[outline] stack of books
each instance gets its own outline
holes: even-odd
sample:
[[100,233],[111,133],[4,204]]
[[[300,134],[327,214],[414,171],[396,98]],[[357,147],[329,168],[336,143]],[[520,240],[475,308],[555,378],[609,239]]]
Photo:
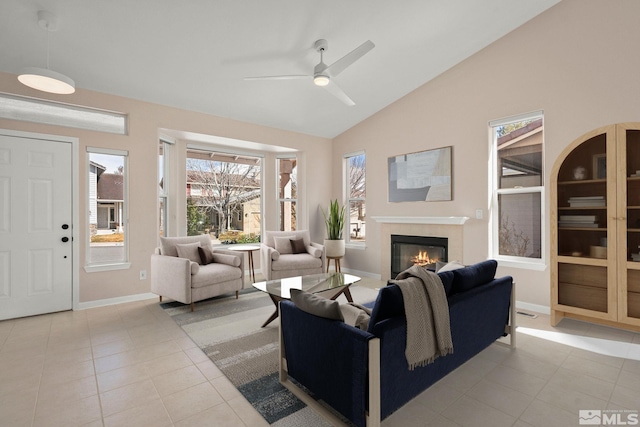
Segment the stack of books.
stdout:
[[636,262],[640,262],[640,253],[631,253],[631,255],[632,261]]
[[559,219],[558,226],[562,228],[598,228],[597,215],[561,215]]
[[640,177],[640,170],[636,170],[636,172],[632,174],[630,174],[630,177]]
[[572,197],[568,199],[568,204],[569,202],[570,207],[600,207],[606,205],[606,201],[604,196],[588,196],[584,197]]

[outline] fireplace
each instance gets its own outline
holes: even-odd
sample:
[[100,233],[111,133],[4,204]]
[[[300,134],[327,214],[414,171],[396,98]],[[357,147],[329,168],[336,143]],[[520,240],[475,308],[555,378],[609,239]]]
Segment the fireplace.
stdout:
[[423,236],[392,235],[391,236],[391,278],[395,278],[400,273],[415,264],[434,269],[436,261],[441,261],[446,262],[448,259],[448,238]]

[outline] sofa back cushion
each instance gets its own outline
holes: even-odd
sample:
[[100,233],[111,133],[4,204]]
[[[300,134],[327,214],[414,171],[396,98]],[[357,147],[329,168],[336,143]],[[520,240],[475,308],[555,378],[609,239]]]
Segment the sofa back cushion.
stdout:
[[[372,333],[374,325],[379,322],[386,319],[398,316],[403,316],[405,312],[404,307],[404,302],[401,290],[396,284],[389,284],[381,289],[372,310],[368,328],[368,332]],[[452,271],[437,273],[443,284],[447,297],[450,293],[454,277]]]
[[497,261],[493,260],[487,260],[463,268],[452,271],[453,275],[454,275],[451,292],[452,295],[457,293],[464,292],[491,281],[495,276],[497,265]]
[[194,236],[174,237],[160,237],[161,245],[161,255],[172,256],[177,257],[178,255],[176,245],[181,244],[200,243],[200,247],[211,247],[211,240],[210,235],[207,234],[203,235]]

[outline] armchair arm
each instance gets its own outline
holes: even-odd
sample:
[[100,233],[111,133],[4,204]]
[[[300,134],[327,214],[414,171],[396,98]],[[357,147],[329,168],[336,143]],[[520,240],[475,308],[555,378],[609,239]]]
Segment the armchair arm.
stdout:
[[321,256],[322,262],[322,271],[325,271],[326,261],[326,250],[324,245],[312,242],[310,242],[310,247],[320,249],[322,252]]
[[191,302],[191,267],[189,259],[153,254],[151,257],[151,291],[161,296],[165,296],[177,301],[187,304]]
[[279,255],[279,253],[273,248],[261,242],[260,247],[260,265],[261,271],[267,281],[271,280],[272,262],[274,253]]

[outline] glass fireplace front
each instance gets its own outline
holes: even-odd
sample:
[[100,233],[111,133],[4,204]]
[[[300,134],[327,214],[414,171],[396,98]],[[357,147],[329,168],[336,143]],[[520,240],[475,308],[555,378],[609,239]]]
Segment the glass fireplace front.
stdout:
[[448,239],[439,237],[412,236],[400,235],[391,235],[391,277],[394,278],[401,272],[414,265],[419,265],[428,268],[435,269],[436,261],[446,262],[448,259]]

